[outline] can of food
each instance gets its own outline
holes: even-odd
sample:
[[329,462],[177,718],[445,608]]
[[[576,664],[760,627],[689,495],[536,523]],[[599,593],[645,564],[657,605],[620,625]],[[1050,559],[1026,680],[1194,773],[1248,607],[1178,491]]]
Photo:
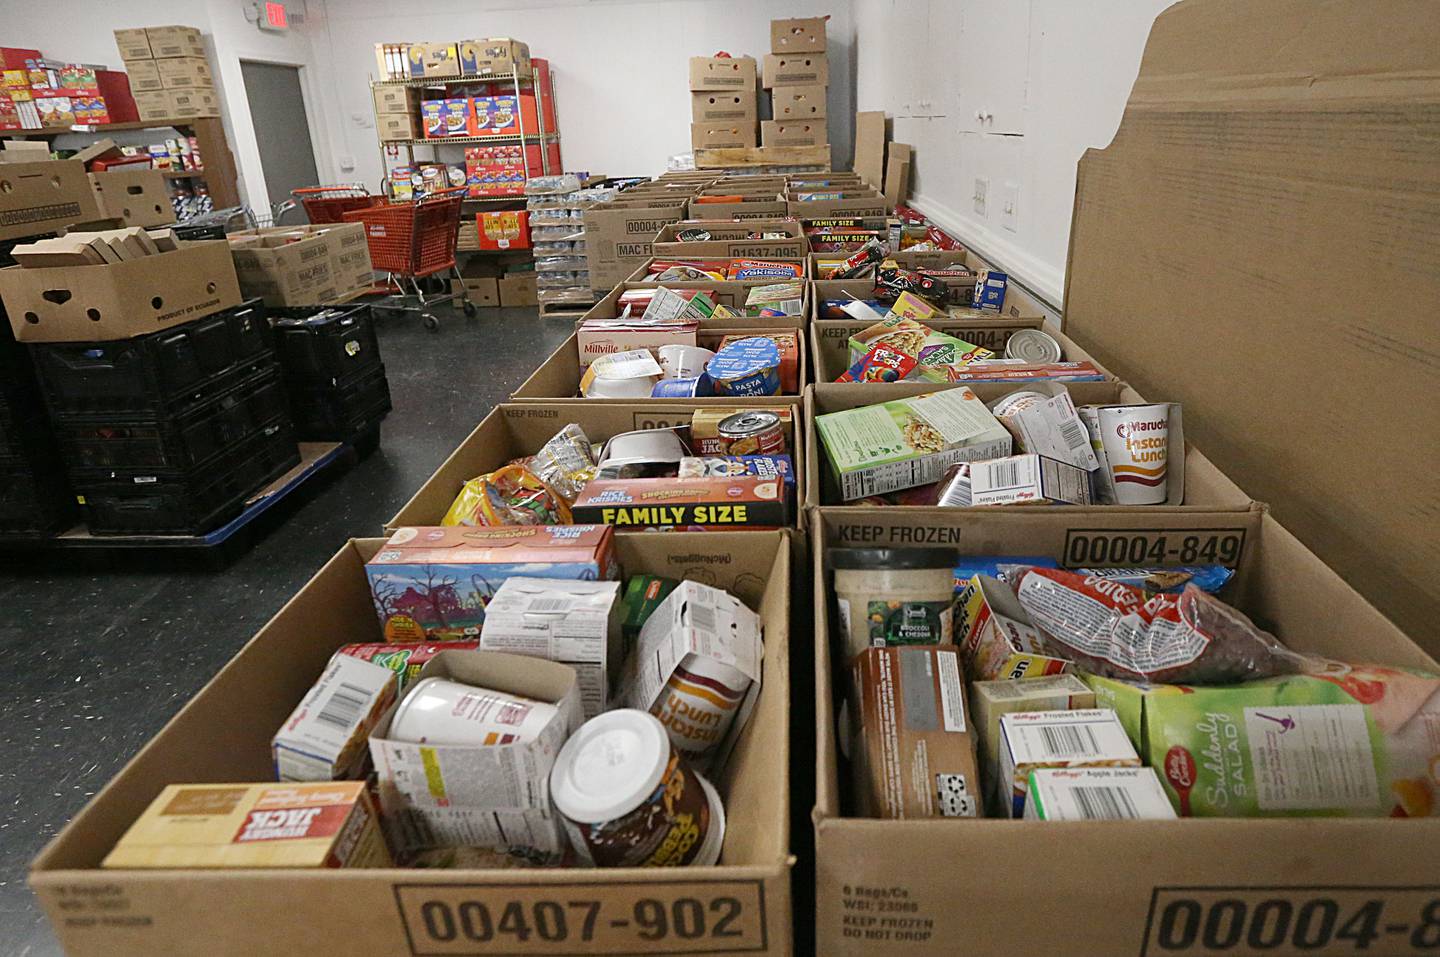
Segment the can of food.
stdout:
[[1012,334],[1005,347],[1005,357],[1015,359],[1021,359],[1028,363],[1049,363],[1062,361],[1062,350],[1060,344],[1053,337],[1038,329],[1021,329]]
[[723,418],[717,426],[718,436],[727,444],[726,455],[770,455],[782,453],[785,447],[785,438],[779,415],[767,410],[748,410]]
[[637,709],[616,709],[591,718],[567,740],[557,756],[550,777],[550,793],[575,852],[585,864],[598,867],[706,866],[718,864],[725,827],[724,808],[714,787],[695,772],[673,746],[659,719]]
[[1021,390],[1006,395],[990,405],[990,411],[1011,434],[1018,444],[1016,449],[1024,452],[1024,435],[1014,420],[1014,417],[1049,400],[1051,396],[1032,390]]
[[763,397],[777,395],[781,389],[779,348],[773,339],[754,337],[736,341],[722,347],[706,365],[706,371],[713,382],[716,394],[722,396],[747,397]]
[[404,696],[392,717],[388,735],[392,740],[434,745],[498,746],[533,741],[557,715],[555,705],[498,691],[471,686],[445,678],[430,677],[421,680]]

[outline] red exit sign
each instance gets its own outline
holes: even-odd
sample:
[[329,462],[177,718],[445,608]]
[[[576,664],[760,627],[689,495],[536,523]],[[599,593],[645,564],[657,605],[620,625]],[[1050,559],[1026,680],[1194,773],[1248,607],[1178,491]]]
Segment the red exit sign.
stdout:
[[261,3],[261,19],[259,25],[262,29],[273,31],[282,31],[287,30],[289,25],[287,11],[284,3],[270,2]]

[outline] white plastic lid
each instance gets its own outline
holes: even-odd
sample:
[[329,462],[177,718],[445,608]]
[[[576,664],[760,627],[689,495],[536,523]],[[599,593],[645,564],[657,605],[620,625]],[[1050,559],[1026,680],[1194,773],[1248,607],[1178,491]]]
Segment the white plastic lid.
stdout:
[[551,796],[558,810],[569,819],[579,823],[593,824],[621,817],[633,810],[654,791],[659,784],[670,759],[671,747],[663,725],[650,713],[633,709],[619,709],[600,714],[583,724],[564,744],[552,769],[550,783]]

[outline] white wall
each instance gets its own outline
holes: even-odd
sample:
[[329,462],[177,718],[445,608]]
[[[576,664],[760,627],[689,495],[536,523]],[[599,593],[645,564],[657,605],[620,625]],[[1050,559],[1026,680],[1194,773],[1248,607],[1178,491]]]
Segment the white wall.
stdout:
[[[786,0],[782,7],[753,0],[707,0],[604,2],[433,0],[310,0],[310,15],[321,14],[329,26],[323,37],[315,34],[317,65],[328,75],[339,102],[332,146],[340,179],[375,183],[380,177],[379,150],[373,128],[368,80],[375,71],[373,45],[378,42],[512,35],[529,43],[533,55],[549,59],[553,70],[563,159],[566,168],[600,171],[613,175],[652,175],[663,170],[667,156],[689,150],[688,58],[721,50],[760,57],[769,49],[769,21],[772,17],[832,15],[829,28],[831,83],[828,104],[835,161],[849,165],[854,112],[850,0]],[[340,172],[348,159],[355,163],[355,172]],[[440,155],[459,160],[454,149]]]
[[[1151,22],[1171,0],[854,0],[854,21],[857,38],[857,110],[883,110],[893,118],[893,139],[914,145],[912,200],[930,216],[961,235],[1043,297],[1061,303],[1077,162],[1086,148],[1107,145],[1117,127],[1134,80]],[[1006,227],[1003,207],[1008,184],[1019,188],[1012,229]],[[975,212],[975,179],[988,179],[985,216]],[[991,118],[977,121],[977,110]]]

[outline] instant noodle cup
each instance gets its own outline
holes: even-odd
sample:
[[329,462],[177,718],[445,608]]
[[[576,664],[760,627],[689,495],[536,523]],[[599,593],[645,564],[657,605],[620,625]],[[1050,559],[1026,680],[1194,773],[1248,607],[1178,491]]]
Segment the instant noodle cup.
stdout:
[[755,337],[737,341],[723,347],[706,365],[706,372],[713,382],[716,394],[722,396],[773,396],[779,394],[781,387],[779,370],[780,354],[777,344],[769,338]]
[[586,864],[597,867],[706,866],[718,864],[725,827],[724,807],[712,785],[695,772],[671,744],[664,728],[654,716],[636,709],[619,709],[600,714],[580,727],[563,745],[550,774],[550,792],[576,854]]
[[440,677],[421,679],[402,699],[392,717],[387,737],[392,740],[431,745],[493,746],[532,742],[558,714],[555,705],[497,691],[476,687]]
[[1170,405],[1166,404],[1105,406],[1097,411],[1103,447],[1108,461],[1117,505],[1165,504],[1168,495],[1167,480]]
[[714,352],[702,347],[679,344],[660,345],[657,352],[661,366],[667,379],[684,379],[695,378],[703,374],[707,362],[715,356]]

